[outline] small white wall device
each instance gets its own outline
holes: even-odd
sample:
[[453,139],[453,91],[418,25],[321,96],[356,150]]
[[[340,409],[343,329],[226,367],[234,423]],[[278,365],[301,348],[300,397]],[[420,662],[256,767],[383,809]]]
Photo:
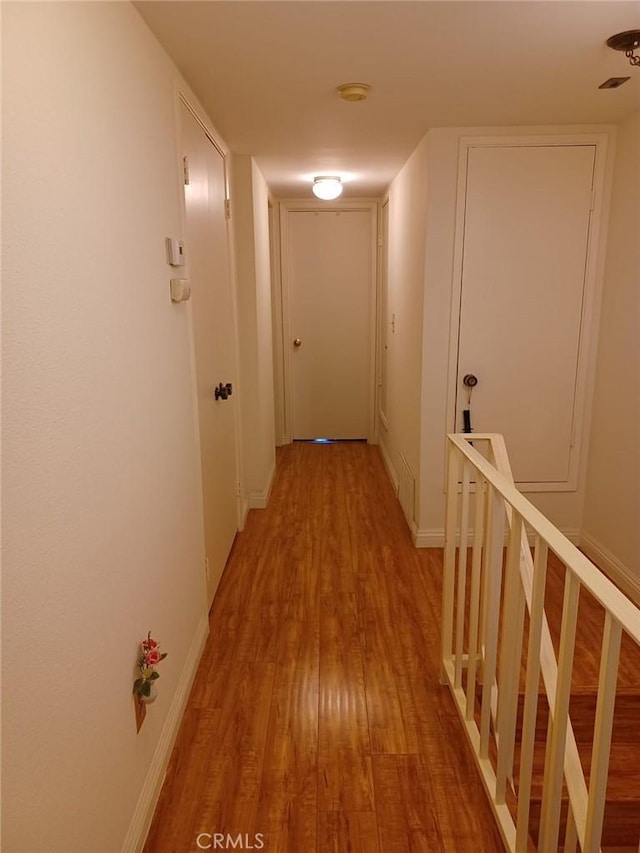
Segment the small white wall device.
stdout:
[[175,278],[170,280],[170,290],[172,302],[178,303],[187,301],[190,297],[191,291],[190,283],[187,279]]
[[173,266],[183,266],[185,262],[184,255],[184,242],[173,238],[167,237],[166,239],[167,259],[169,264]]

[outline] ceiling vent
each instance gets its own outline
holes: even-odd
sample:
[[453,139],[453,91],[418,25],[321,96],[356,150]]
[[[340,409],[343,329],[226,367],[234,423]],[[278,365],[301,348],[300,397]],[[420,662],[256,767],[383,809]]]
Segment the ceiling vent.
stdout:
[[614,89],[619,87],[631,78],[628,76],[624,77],[612,77],[607,80],[601,84],[598,88],[601,89]]

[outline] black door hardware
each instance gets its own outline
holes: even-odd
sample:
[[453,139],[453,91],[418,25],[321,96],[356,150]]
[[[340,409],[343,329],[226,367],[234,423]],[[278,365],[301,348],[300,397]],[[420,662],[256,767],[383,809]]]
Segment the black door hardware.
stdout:
[[469,434],[473,431],[471,423],[471,410],[470,406],[472,389],[477,386],[478,380],[476,376],[472,374],[465,374],[462,381],[467,391],[467,408],[462,411],[463,419],[463,433]]
[[226,400],[232,393],[232,383],[220,384],[214,388],[214,396],[215,400]]

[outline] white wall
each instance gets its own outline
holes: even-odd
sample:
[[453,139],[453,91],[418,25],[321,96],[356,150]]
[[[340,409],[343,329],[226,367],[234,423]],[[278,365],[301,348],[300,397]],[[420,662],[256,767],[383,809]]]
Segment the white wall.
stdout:
[[592,556],[627,572],[640,590],[640,238],[640,112],[619,125],[601,319],[584,519],[583,544]]
[[232,208],[232,227],[234,235],[238,309],[241,391],[243,466],[243,479],[249,507],[261,508],[267,504],[275,467],[275,425],[269,225],[268,190],[265,179],[251,157],[235,154],[232,158],[231,186]]
[[[124,3],[3,3],[3,282],[4,314],[3,647],[3,850],[7,853],[112,853],[121,850],[131,824],[130,842],[146,816],[134,811],[150,767],[158,773],[206,631],[202,523],[186,306],[171,304],[164,238],[182,235],[175,132],[175,70],[132,6]],[[150,628],[170,655],[160,666],[159,697],[137,736],[131,692],[139,641]]]
[[[395,332],[388,335],[387,366],[387,429],[381,422],[379,439],[395,479],[401,475],[401,454],[405,459],[417,481],[420,470],[420,460],[422,380],[422,310],[424,290],[425,239],[427,223],[427,202],[430,191],[427,187],[427,142],[425,137],[389,187],[388,286],[388,321],[395,315]],[[420,517],[419,494],[416,494],[415,521]]]
[[[461,136],[517,136],[537,134],[609,132],[611,128],[600,126],[576,126],[572,127],[454,128],[432,129],[426,136],[428,191],[426,195],[426,251],[424,271],[424,299],[422,304],[416,300],[414,310],[423,309],[422,372],[422,425],[419,481],[420,497],[418,523],[418,541],[424,545],[442,545],[444,522],[444,492],[445,436],[452,426],[447,423],[447,387],[449,363],[449,334],[451,315],[459,144]],[[584,495],[584,467],[583,463],[577,492],[533,493],[526,496],[557,525],[573,538],[577,538],[581,526]],[[417,185],[409,190],[418,193],[421,188]]]

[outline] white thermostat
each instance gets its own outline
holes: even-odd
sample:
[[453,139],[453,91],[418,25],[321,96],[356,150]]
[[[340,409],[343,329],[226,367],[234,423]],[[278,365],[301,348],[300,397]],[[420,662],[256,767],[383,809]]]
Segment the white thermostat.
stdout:
[[167,237],[166,239],[167,259],[169,264],[173,266],[183,266],[185,262],[184,255],[184,242],[173,238]]

